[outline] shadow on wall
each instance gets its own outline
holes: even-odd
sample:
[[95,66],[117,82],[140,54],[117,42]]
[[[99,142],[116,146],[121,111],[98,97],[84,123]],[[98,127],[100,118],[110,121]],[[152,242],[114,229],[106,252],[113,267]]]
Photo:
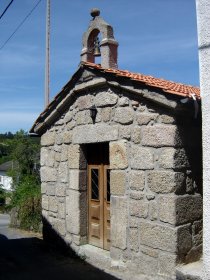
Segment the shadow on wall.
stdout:
[[[94,280],[98,279],[114,280],[118,279],[103,272],[97,269],[76,257],[75,254],[68,249],[62,244],[62,240],[52,229],[48,228],[48,231],[45,231],[45,234],[51,234],[48,239],[56,250],[54,250],[45,243],[42,239],[36,238],[6,239],[8,238],[0,234],[0,280],[35,280],[39,279],[62,280],[69,280],[73,279],[78,280],[85,280],[90,279]],[[57,248],[62,248],[62,252],[66,254],[57,251]]]

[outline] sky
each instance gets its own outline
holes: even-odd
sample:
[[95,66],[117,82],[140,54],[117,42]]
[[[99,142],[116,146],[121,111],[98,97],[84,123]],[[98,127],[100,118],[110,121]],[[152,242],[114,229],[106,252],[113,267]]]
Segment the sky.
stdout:
[[[189,0],[79,0],[75,1],[63,0],[51,0],[51,28],[50,81],[50,101],[57,94],[68,81],[77,69],[80,61],[80,54],[82,47],[82,35],[87,29],[91,19],[90,12],[91,8],[98,7],[101,11],[101,15],[107,22],[113,26],[115,38],[119,43],[118,54],[118,69],[141,73],[177,82],[199,86],[199,73],[196,16],[195,0]],[[0,133],[15,132],[21,129],[29,131],[38,115],[44,110],[45,35],[46,0],[42,0],[35,10],[21,27],[2,49],[4,43],[14,31],[20,23],[36,4],[39,0],[14,0],[5,14],[0,20]],[[0,14],[1,14],[11,0],[0,0]]]

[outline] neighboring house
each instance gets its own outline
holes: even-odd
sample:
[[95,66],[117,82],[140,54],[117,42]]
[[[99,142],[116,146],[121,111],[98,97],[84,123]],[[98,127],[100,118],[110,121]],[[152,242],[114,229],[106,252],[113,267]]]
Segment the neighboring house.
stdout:
[[[99,11],[95,10],[88,30],[83,37],[82,61],[79,68],[70,80],[35,122],[30,132],[41,136],[41,161],[42,205],[44,221],[44,239],[48,238],[53,230],[66,244],[92,264],[103,269],[110,268],[122,271],[132,279],[132,275],[146,275],[152,279],[176,279],[176,265],[197,261],[202,253],[202,189],[201,128],[200,105],[200,94],[198,88],[160,79],[145,75],[117,69],[117,50],[118,44],[114,38],[112,27],[99,16]],[[101,57],[101,66],[94,64],[94,42],[100,31],[102,39],[100,43]]]
[[12,179],[11,177],[7,175],[8,170],[10,170],[11,169],[13,164],[12,161],[7,161],[9,162],[6,162],[0,165],[0,184],[3,188],[4,189],[8,191],[11,191],[12,189]]

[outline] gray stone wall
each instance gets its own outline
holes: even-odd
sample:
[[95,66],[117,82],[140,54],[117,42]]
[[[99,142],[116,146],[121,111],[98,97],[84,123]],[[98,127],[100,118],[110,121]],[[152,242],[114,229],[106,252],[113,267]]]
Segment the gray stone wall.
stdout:
[[[42,137],[41,162],[42,198],[43,216],[49,221],[53,228],[75,251],[79,252],[79,246],[87,243],[87,193],[86,164],[84,144],[102,142],[109,142],[110,152],[111,182],[111,246],[110,255],[113,261],[123,263],[127,269],[136,273],[150,275],[154,279],[158,274],[159,279],[174,279],[176,264],[182,262],[190,262],[199,258],[202,244],[202,202],[200,180],[198,149],[200,145],[199,131],[186,115],[181,117],[174,115],[170,112],[125,92],[119,92],[115,89],[105,87],[98,90],[92,90],[80,93],[68,110]],[[98,111],[95,123],[91,120],[89,108],[93,105],[97,106]]]

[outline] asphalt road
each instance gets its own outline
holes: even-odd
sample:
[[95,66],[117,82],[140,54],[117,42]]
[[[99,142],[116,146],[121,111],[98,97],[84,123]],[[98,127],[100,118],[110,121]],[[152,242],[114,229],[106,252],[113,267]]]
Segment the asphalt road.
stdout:
[[7,215],[0,214],[0,280],[54,280],[89,280],[87,279],[94,280],[116,280],[116,278],[107,274],[76,258],[64,256],[60,253],[54,251],[45,245],[42,239],[35,235],[14,229],[9,228],[9,216]]

